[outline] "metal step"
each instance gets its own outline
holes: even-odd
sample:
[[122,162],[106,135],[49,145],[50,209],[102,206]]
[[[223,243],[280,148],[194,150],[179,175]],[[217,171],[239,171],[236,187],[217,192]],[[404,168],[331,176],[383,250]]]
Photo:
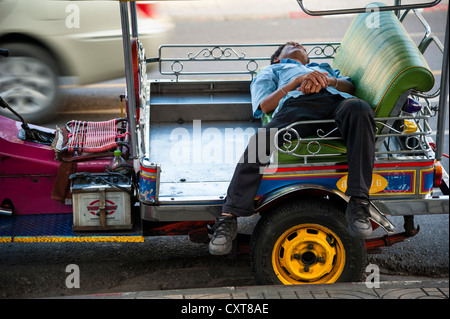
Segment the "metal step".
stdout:
[[125,231],[103,232],[74,232],[72,228],[73,222],[73,215],[69,213],[62,214],[46,214],[24,215],[5,217],[0,217],[0,243],[17,242],[145,242],[143,237],[140,225],[135,223],[133,230]]

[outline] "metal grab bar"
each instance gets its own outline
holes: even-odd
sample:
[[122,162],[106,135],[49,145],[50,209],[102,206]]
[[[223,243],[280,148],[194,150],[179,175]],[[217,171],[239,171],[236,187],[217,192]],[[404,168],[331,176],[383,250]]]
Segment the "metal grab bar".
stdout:
[[[355,14],[360,13],[371,12],[369,11],[375,7],[361,8],[343,9],[331,10],[315,11],[307,9],[304,5],[304,0],[297,0],[298,3],[302,10],[309,15],[314,16],[330,15],[345,14]],[[423,3],[415,4],[398,5],[378,7],[376,8],[380,11],[397,11],[402,10],[423,8],[432,7],[440,3],[442,0],[435,0],[435,1]]]

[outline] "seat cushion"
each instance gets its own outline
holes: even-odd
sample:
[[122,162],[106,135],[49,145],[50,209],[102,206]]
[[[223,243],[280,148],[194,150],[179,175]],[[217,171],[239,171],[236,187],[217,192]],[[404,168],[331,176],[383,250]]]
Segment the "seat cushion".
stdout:
[[[332,63],[333,67],[340,70],[343,75],[351,77],[356,88],[355,95],[369,103],[375,111],[376,117],[389,117],[400,95],[411,89],[423,92],[430,91],[434,84],[434,78],[426,61],[394,13],[390,11],[362,13],[357,15],[350,26]],[[385,4],[375,3],[380,7]]]

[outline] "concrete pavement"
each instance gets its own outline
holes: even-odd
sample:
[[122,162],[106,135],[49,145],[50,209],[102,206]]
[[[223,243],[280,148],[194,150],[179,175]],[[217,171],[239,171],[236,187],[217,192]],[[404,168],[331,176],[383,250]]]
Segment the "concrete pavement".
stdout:
[[185,299],[189,300],[202,299],[244,299],[248,300],[301,299],[413,299],[449,299],[449,282],[448,278],[442,278],[440,279],[428,279],[410,280],[388,281],[380,282],[378,287],[374,286],[373,283],[357,282],[359,283],[340,283],[330,284],[285,286],[281,285],[238,287],[199,288],[193,289],[128,292],[99,294],[65,297],[71,299],[168,299],[181,300]]

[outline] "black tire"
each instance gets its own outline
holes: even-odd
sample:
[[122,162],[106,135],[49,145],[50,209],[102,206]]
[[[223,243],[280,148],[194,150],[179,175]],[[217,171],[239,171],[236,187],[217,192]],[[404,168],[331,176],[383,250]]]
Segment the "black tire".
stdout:
[[354,282],[360,281],[367,262],[366,250],[364,241],[350,236],[347,230],[347,225],[343,211],[335,207],[327,200],[295,201],[284,205],[262,216],[255,228],[251,239],[250,248],[252,266],[256,279],[262,284],[290,284],[313,283]]
[[[56,115],[56,110],[59,105],[60,95],[58,84],[58,69],[55,62],[47,51],[38,46],[25,43],[6,43],[1,45],[4,48],[9,50],[9,57],[0,59],[0,77],[2,80],[0,83],[0,96],[27,121],[33,123],[40,123],[47,122]],[[0,114],[16,119],[11,113],[4,109],[0,109]]]

